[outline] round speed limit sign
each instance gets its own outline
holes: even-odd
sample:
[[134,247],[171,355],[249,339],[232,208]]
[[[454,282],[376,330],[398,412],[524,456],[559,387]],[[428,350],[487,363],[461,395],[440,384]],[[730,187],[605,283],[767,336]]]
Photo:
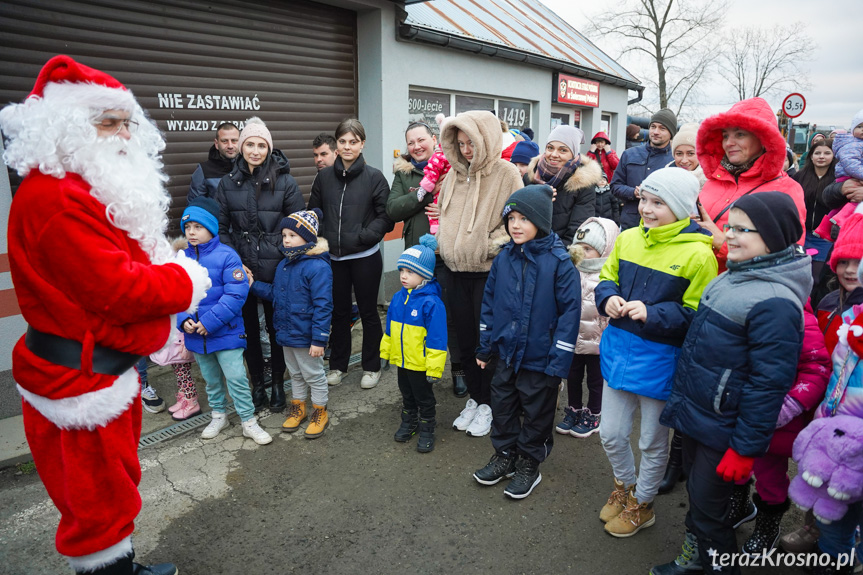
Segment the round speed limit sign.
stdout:
[[803,114],[806,106],[805,98],[800,93],[792,93],[785,98],[783,102],[782,108],[786,116],[790,118],[796,118]]

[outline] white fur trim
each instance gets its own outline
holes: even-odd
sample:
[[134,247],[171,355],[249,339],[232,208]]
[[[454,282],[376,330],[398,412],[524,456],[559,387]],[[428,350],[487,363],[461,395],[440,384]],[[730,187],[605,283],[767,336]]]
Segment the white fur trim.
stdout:
[[863,213],[863,202],[859,202],[861,203],[858,203],[856,209],[855,207],[854,213]]
[[136,370],[132,368],[118,377],[110,387],[71,397],[53,400],[33,393],[18,385],[17,389],[25,401],[50,421],[62,429],[85,429],[92,430],[100,426],[104,426],[124,413],[138,396],[140,388],[139,376]]
[[103,550],[87,555],[75,557],[66,556],[69,564],[76,572],[85,571],[94,571],[107,566],[126,556],[131,555],[133,550],[131,540],[131,536],[128,536],[114,545]]
[[190,315],[196,312],[199,302],[205,297],[207,291],[212,285],[207,269],[199,264],[198,262],[189,258],[182,252],[178,252],[176,259],[171,262],[177,264],[185,270],[193,284],[193,290],[192,299],[189,308],[186,310]]
[[138,106],[131,91],[117,88],[109,88],[105,86],[91,83],[52,82],[45,85],[43,92],[43,99],[50,102],[57,102],[67,106],[75,106],[88,107],[95,110],[121,109],[132,111]]

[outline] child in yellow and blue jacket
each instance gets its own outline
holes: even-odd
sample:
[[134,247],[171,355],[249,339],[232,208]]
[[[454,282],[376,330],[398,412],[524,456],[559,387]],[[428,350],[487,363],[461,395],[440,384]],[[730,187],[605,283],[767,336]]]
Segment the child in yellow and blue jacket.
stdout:
[[434,449],[435,401],[432,384],[441,377],[446,360],[447,337],[446,312],[441,297],[441,287],[434,277],[435,257],[433,246],[437,244],[433,236],[425,236],[422,242],[433,245],[417,245],[405,250],[397,262],[403,288],[394,295],[388,310],[385,332],[381,341],[380,349],[381,357],[398,367],[398,383],[403,399],[402,422],[394,437],[397,442],[406,442],[419,430],[417,451],[425,454]]

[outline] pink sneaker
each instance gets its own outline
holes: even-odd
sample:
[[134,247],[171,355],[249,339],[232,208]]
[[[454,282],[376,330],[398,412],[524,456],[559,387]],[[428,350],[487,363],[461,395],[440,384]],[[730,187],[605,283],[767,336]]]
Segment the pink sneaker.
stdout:
[[176,397],[176,403],[168,408],[169,413],[174,413],[183,407],[186,400],[184,394],[181,392],[177,392]]
[[187,399],[184,398],[184,404],[182,408],[173,413],[172,418],[177,421],[182,421],[201,413],[201,409],[197,398]]

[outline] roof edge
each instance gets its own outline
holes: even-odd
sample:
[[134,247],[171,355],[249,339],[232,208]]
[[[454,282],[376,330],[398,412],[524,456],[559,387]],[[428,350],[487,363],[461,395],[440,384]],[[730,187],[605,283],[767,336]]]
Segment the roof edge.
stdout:
[[487,42],[471,39],[458,35],[401,22],[398,26],[398,37],[403,40],[412,42],[433,44],[438,46],[452,48],[498,58],[526,63],[559,72],[568,73],[578,76],[637,91],[640,95],[645,88],[640,84],[607,73],[519,50],[503,47]]

